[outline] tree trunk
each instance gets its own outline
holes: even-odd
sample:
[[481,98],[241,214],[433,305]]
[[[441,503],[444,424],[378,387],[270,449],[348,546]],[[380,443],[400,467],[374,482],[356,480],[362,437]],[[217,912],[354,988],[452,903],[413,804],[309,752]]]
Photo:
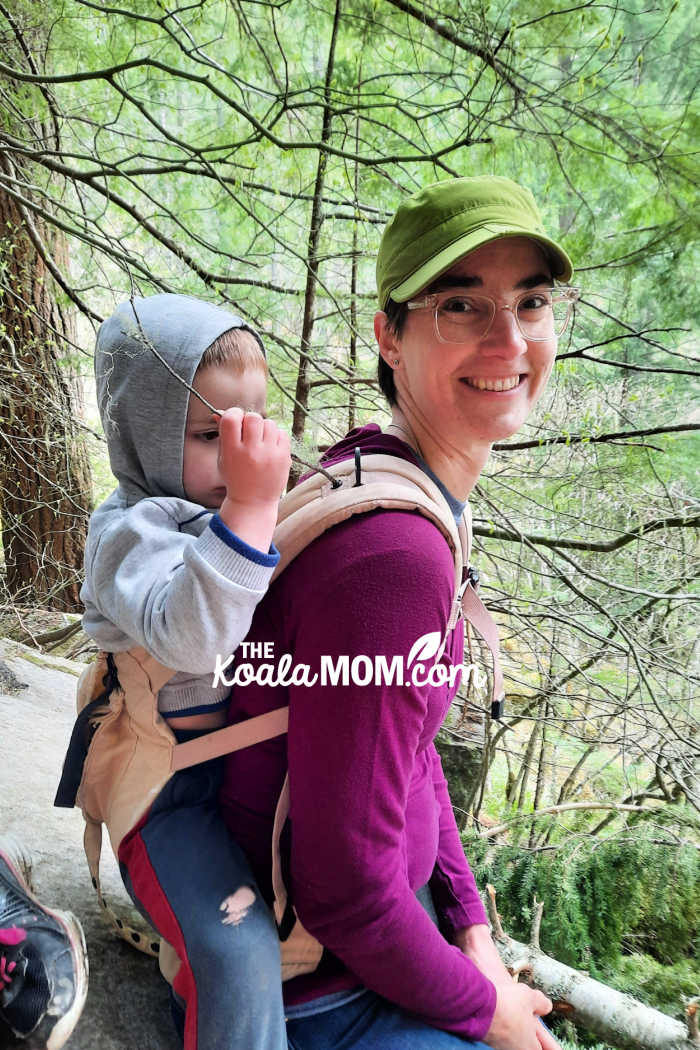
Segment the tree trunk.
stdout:
[[[64,611],[79,611],[80,579],[90,502],[90,472],[86,449],[73,419],[73,396],[70,384],[61,371],[58,359],[74,342],[71,320],[57,302],[53,283],[36,243],[50,244],[54,260],[66,255],[66,245],[35,223],[32,229],[22,206],[0,190],[0,464],[0,518],[4,551],[6,588],[12,601],[23,604],[47,604]],[[6,174],[11,174],[6,157],[0,161]]]
[[[540,807],[546,781],[547,757],[547,738],[546,734],[547,722],[549,715],[548,703],[545,701],[542,713],[541,730],[541,738],[536,780],[535,791],[533,802],[533,809],[537,811]],[[533,849],[535,845],[536,833],[534,822],[531,826],[529,838],[529,848]]]
[[[327,154],[322,148],[319,153],[311,213],[307,251],[307,270],[302,327],[299,367],[296,384],[291,435],[298,441],[302,440],[307,416],[310,385],[309,374],[309,361],[311,350],[311,341],[315,318],[315,299],[318,276],[318,252],[323,215],[322,205],[327,161]],[[335,51],[341,11],[341,0],[336,0],[334,20],[331,34],[324,87],[324,105],[321,138],[322,145],[328,143],[331,136],[332,115],[331,104],[331,89],[335,60]],[[290,488],[295,482],[299,473],[293,470],[290,479]]]
[[681,1022],[591,978],[585,974],[561,963],[532,946],[507,938],[495,941],[501,957],[508,968],[528,973],[531,983],[551,998],[555,1005],[555,1011],[563,1014],[620,1050],[698,1050],[700,1043],[691,1039],[687,1027]]
[[458,826],[463,832],[469,824],[469,816],[474,809],[474,803],[480,788],[483,771],[483,748],[471,742],[460,739],[443,728],[435,741],[449,789],[450,798]]
[[553,1001],[556,1010],[620,1050],[698,1050],[700,1041],[694,1033],[697,1028],[695,1007],[688,1007],[688,1026],[670,1017],[544,954],[538,946],[539,928],[542,906],[536,902],[531,944],[524,944],[504,935],[497,912],[493,887],[489,886],[488,904],[495,942],[504,964],[516,975],[525,973],[530,984],[539,989]]
[[539,723],[535,721],[528,740],[521,766],[521,769],[513,789],[517,789],[519,782],[519,794],[517,804],[517,809],[522,810],[525,805],[526,797],[531,765],[533,760],[537,739],[540,734]]

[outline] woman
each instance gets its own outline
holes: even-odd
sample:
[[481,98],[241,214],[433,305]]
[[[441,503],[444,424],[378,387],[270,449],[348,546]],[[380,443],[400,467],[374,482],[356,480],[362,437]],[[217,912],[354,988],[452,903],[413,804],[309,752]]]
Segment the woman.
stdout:
[[[289,703],[289,735],[229,756],[221,801],[227,823],[252,864],[262,892],[270,896],[270,842],[272,817],[288,764],[291,798],[287,846],[290,893],[301,922],[327,949],[316,972],[285,984],[288,1041],[295,1050],[334,1048],[433,1048],[488,1045],[496,1050],[555,1050],[557,1043],[538,1020],[552,1005],[541,993],[512,981],[497,955],[472,875],[462,849],[433,740],[453,699],[454,686],[342,684],[332,686],[248,687],[234,690],[229,720],[237,721]],[[545,387],[575,292],[552,288],[555,278],[569,280],[572,266],[563,250],[545,236],[532,195],[505,178],[484,177],[441,182],[403,202],[383,235],[376,264],[380,309],[375,318],[380,384],[392,407],[392,425],[382,434],[376,426],[359,427],[325,455],[326,464],[350,457],[356,447],[417,462],[440,487],[458,518],[495,441],[508,437],[523,423]],[[272,586],[256,612],[248,642],[269,644],[257,650],[318,669],[322,655],[407,656],[415,640],[432,631],[445,637],[453,591],[453,558],[436,525],[415,513],[382,509],[337,525],[304,550]],[[441,660],[446,666],[463,663],[463,627],[449,631]]]

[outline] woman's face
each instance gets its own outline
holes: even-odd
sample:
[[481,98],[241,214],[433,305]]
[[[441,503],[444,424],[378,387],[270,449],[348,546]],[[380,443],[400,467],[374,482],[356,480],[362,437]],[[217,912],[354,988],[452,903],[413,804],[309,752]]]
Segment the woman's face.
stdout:
[[[469,441],[487,445],[510,436],[522,425],[543,391],[552,368],[557,348],[556,337],[543,341],[528,341],[518,329],[512,310],[498,309],[488,332],[481,338],[458,344],[440,342],[436,336],[433,309],[427,308],[410,311],[400,337],[394,337],[393,347],[380,337],[380,351],[394,371],[399,406],[410,421],[448,447],[464,447]],[[431,287],[431,292],[447,288],[489,295],[500,305],[509,304],[526,289],[552,285],[550,268],[537,244],[523,236],[490,242],[461,259]],[[485,389],[500,384],[507,389]],[[378,333],[386,327],[379,320]]]

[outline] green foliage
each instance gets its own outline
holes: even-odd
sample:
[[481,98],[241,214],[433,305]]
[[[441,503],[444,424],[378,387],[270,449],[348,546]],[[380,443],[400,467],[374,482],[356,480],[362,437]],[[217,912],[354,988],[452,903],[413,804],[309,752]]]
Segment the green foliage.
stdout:
[[663,965],[686,963],[692,957],[699,963],[698,934],[700,930],[700,857],[693,847],[670,848],[668,844],[661,846],[641,834],[634,838],[614,838],[603,842],[585,838],[573,838],[554,851],[530,852],[513,846],[495,849],[480,840],[467,841],[465,847],[480,885],[490,882],[496,887],[498,904],[505,930],[517,939],[528,940],[533,900],[545,901],[541,933],[542,949],[571,966],[587,969],[600,980],[619,966],[623,954],[641,950]]
[[607,1044],[598,1042],[593,1038],[589,1038],[581,1031],[567,1018],[554,1017],[548,1018],[548,1025],[558,1040],[563,1050],[577,1050],[581,1047],[585,1047],[589,1050],[617,1050]]
[[606,981],[614,987],[669,1015],[684,1019],[683,999],[696,998],[700,992],[700,960],[686,959],[666,966],[650,955],[636,953],[621,958],[615,968],[606,972]]

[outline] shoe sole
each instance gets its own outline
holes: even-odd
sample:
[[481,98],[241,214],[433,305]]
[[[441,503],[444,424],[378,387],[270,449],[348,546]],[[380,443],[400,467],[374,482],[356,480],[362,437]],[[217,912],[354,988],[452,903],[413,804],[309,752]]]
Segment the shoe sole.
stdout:
[[0,855],[24,891],[40,910],[55,920],[63,929],[68,939],[74,962],[75,984],[75,994],[70,1008],[56,1023],[47,1041],[38,1043],[32,1040],[31,1035],[23,1043],[27,1050],[61,1050],[71,1035],[82,1013],[87,996],[89,977],[89,968],[86,944],[82,927],[78,919],[70,912],[50,909],[39,901],[32,890],[30,881],[31,865],[29,856],[15,840],[3,836],[0,840]]

